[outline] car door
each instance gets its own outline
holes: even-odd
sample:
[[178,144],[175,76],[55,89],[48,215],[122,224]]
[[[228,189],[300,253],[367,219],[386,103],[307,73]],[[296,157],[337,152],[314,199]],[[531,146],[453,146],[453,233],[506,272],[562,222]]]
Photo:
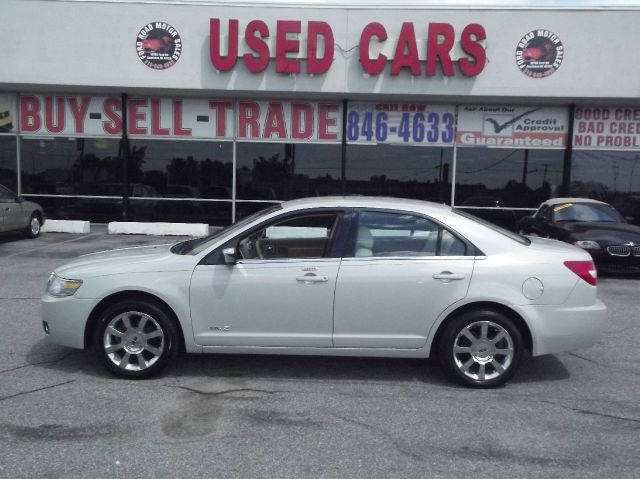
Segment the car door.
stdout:
[[352,229],[352,236],[356,238],[351,247],[353,257],[343,258],[337,282],[334,309],[334,346],[338,348],[391,348],[416,349],[425,345],[430,328],[442,311],[466,296],[474,266],[473,247],[451,232],[428,218],[399,212],[363,211],[358,214],[357,227]]
[[332,347],[334,289],[341,260],[334,252],[335,239],[343,216],[341,211],[312,211],[285,216],[253,229],[230,242],[237,257],[235,264],[224,264],[218,251],[212,253],[195,268],[190,287],[191,316],[196,343],[205,346],[315,347]]

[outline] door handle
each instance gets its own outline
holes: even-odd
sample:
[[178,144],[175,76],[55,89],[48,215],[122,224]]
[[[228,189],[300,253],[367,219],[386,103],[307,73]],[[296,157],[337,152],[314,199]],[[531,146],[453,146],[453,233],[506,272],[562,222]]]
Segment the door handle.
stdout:
[[328,282],[328,276],[317,276],[314,274],[309,274],[302,276],[296,277],[296,281],[306,283],[315,283]]
[[455,274],[449,271],[442,271],[441,273],[435,274],[432,277],[432,278],[445,281],[446,282],[454,280],[462,280],[466,277],[465,276],[464,274]]

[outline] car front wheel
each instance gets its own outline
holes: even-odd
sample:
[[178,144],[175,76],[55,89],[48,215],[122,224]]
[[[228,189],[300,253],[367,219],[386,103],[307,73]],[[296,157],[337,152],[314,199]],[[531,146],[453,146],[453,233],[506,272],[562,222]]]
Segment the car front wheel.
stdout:
[[26,237],[34,239],[38,237],[41,231],[42,222],[39,215],[37,213],[33,213],[25,230]]
[[439,343],[439,354],[443,367],[457,380],[467,386],[482,388],[496,387],[506,382],[515,372],[520,362],[523,352],[523,341],[519,330],[510,318],[498,312],[489,310],[467,311],[456,317],[446,325]]
[[174,323],[165,311],[152,303],[144,301],[127,301],[110,306],[100,317],[94,338],[94,342],[97,351],[107,368],[117,376],[132,379],[143,379],[157,374],[162,370],[176,357],[178,350],[178,334]]

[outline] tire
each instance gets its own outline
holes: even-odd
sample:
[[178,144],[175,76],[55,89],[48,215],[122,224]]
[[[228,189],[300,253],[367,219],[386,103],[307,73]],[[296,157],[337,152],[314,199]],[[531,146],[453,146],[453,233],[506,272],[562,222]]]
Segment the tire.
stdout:
[[42,223],[39,213],[33,213],[30,218],[29,223],[24,231],[26,236],[31,239],[37,238],[40,234]]
[[476,310],[466,312],[452,319],[445,327],[439,341],[439,357],[443,367],[454,379],[466,386],[478,388],[489,388],[501,385],[510,379],[517,369],[523,355],[524,343],[520,331],[510,318],[498,312],[490,310]]
[[175,325],[168,314],[161,308],[150,302],[142,300],[127,300],[108,307],[99,318],[94,337],[94,344],[101,359],[108,370],[117,376],[130,379],[144,379],[158,374],[176,358],[179,350],[179,335]]

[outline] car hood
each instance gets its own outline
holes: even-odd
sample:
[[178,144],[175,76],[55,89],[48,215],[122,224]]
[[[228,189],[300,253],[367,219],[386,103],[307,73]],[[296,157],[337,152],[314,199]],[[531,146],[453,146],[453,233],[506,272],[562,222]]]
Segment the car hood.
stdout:
[[559,226],[568,232],[573,239],[577,240],[581,239],[615,243],[622,242],[632,242],[640,244],[640,227],[625,223],[597,222],[571,222],[559,225]]
[[56,269],[55,273],[60,276],[72,279],[81,279],[92,276],[102,276],[116,274],[144,272],[177,271],[188,269],[194,267],[194,257],[188,256],[176,255],[170,252],[171,244],[158,245],[130,248],[87,254],[80,257]]

